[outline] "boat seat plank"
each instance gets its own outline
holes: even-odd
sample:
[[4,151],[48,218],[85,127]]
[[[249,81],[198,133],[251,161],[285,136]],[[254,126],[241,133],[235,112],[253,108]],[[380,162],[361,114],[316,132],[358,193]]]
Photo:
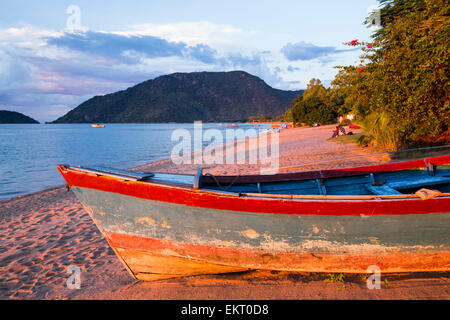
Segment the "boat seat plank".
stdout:
[[117,169],[95,166],[85,167],[79,166],[73,168],[80,171],[87,172],[114,177],[124,178],[124,180],[141,181],[158,181],[165,182],[186,184],[191,185],[194,183],[194,176],[185,174],[154,173],[150,173],[135,171]]
[[433,185],[441,184],[450,182],[450,177],[436,176],[423,176],[419,177],[408,178],[404,179],[395,181],[388,181],[387,184],[390,187],[394,189],[405,189],[414,188]]
[[177,183],[189,185],[193,185],[195,176],[193,175],[177,174],[159,173],[155,173],[153,177],[147,180],[150,181],[159,181],[164,182]]
[[376,186],[371,185],[373,184],[366,184],[365,187],[367,190],[376,195],[396,195],[401,194],[400,192],[386,185]]
[[132,180],[144,180],[147,178],[153,177],[155,175],[152,173],[147,173],[135,171],[116,169],[117,168],[112,168],[96,166],[92,166],[88,167],[79,166],[74,168],[81,171],[88,172],[103,175],[114,176],[126,178]]

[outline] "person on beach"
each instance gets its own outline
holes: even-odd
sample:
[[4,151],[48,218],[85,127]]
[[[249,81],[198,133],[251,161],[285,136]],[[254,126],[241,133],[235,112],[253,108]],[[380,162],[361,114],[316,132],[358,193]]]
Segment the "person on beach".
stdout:
[[334,130],[333,131],[331,138],[334,138],[338,136],[339,134],[339,126],[336,126],[336,129]]

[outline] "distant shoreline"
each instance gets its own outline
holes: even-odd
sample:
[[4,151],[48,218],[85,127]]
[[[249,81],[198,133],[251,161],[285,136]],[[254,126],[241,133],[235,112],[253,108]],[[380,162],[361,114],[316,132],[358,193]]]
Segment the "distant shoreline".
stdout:
[[[147,165],[151,161],[162,159],[169,157],[171,152],[167,153],[167,148],[158,155],[161,146],[170,144],[170,133],[177,128],[184,128],[190,131],[194,128],[192,123],[158,123],[154,124],[109,124],[102,128],[91,128],[91,124],[67,124],[53,126],[42,124],[31,127],[21,124],[8,124],[0,127],[0,134],[13,134],[20,139],[35,141],[33,150],[42,155],[38,158],[20,156],[21,154],[28,153],[30,149],[26,144],[13,145],[6,140],[0,143],[0,147],[17,150],[12,156],[6,158],[5,168],[9,173],[1,177],[0,183],[7,183],[0,193],[0,201],[7,200],[59,186],[63,181],[55,167],[57,164],[66,163],[74,165],[88,165],[93,163],[118,168],[132,168],[139,165]],[[103,149],[105,156],[100,155],[92,157],[87,151],[98,152],[92,148],[84,149],[80,146],[86,142],[99,144],[97,137],[109,136],[110,132],[118,137],[138,141],[142,141],[134,144],[127,144],[134,147],[114,146],[114,139],[109,141],[107,150]],[[45,154],[40,153],[41,145],[46,148],[50,144],[56,147],[62,140],[71,139],[73,133],[82,135],[77,135],[79,142],[72,143],[73,148],[82,148],[87,156],[73,155],[72,161],[72,152],[67,153],[57,148],[51,148]],[[145,159],[140,155],[129,158],[128,155],[135,150],[145,151],[149,142],[153,146],[153,132],[159,132],[160,128],[168,128],[161,143],[157,143],[149,154],[150,158]],[[222,127],[217,123],[203,123],[203,129],[216,128],[224,132],[227,123],[222,123]],[[42,172],[29,177],[27,173],[19,168],[25,168],[34,172]],[[240,124],[239,127],[245,130],[252,126],[247,124]],[[29,178],[31,183],[23,184],[19,181]],[[44,160],[46,157],[58,159],[51,161]],[[140,128],[138,134],[134,133],[135,128]],[[53,139],[55,135],[55,131],[59,138]],[[55,160],[51,167],[48,165]],[[111,157],[118,154],[118,158]],[[44,139],[50,138],[48,142]],[[125,152],[121,152],[122,148]]]
[[[280,129],[280,146],[284,146],[280,149],[280,165],[282,172],[285,167],[297,166],[296,160],[303,161],[308,158],[307,164],[315,161],[314,160],[322,162],[332,160],[331,166],[342,165],[336,162],[335,155],[341,153],[350,152],[358,157],[360,154],[366,154],[366,151],[362,152],[357,152],[363,149],[352,144],[345,146],[340,146],[339,144],[327,140],[334,125],[330,125],[312,128],[306,127]],[[195,174],[199,167],[205,167],[204,173],[209,173],[226,175],[239,174],[243,172],[250,174],[258,174],[262,164],[250,165],[248,163],[242,164],[221,164],[213,166],[209,165],[175,165],[170,158],[164,159],[127,168],[127,170],[136,170]],[[308,139],[308,143],[311,147],[317,132],[317,139],[322,141],[323,147],[327,146],[333,148],[334,152],[322,154],[317,152],[307,154],[309,149],[304,149],[300,142],[299,149],[295,148],[296,141],[300,141],[305,133],[309,133]],[[65,185],[56,185],[52,187],[0,200],[0,204],[4,202],[29,196],[39,193],[63,187]],[[355,165],[362,162],[362,165],[375,164],[380,163],[380,160],[372,161],[363,161],[357,158],[348,163]],[[326,162],[325,165],[314,166],[308,165],[305,169],[315,170],[315,169],[327,167]],[[225,142],[222,146],[226,149],[230,147],[229,143]],[[302,171],[301,162],[297,171]],[[252,125],[247,122],[247,126]],[[377,159],[383,157],[374,157]],[[191,125],[193,123],[185,123]],[[245,151],[248,152],[248,147]],[[206,151],[203,148],[202,152]],[[365,156],[370,158],[370,155]]]

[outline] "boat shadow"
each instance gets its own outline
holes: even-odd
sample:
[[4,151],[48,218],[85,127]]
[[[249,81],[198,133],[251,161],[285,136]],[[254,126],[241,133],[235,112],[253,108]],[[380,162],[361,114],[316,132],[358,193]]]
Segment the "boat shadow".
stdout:
[[[151,281],[151,282],[137,282],[141,284],[159,282],[191,285],[197,281],[206,280],[216,284],[225,283],[229,284],[245,282],[249,284],[258,285],[272,285],[276,283],[306,284],[321,281],[329,283],[343,283],[367,286],[367,278],[372,274],[358,273],[333,273],[311,272],[297,272],[266,270],[249,270],[229,273],[202,275],[197,275]],[[398,288],[402,283],[409,282],[425,282],[436,281],[436,285],[442,285],[444,281],[447,286],[450,282],[450,271],[442,272],[421,272],[399,273],[393,273],[381,274],[381,282],[386,288],[391,284],[395,284]]]

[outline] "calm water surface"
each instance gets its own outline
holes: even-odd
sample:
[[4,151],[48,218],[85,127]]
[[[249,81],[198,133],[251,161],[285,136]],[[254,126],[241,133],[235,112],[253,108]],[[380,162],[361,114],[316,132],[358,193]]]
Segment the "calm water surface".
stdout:
[[[172,142],[171,137],[173,130],[181,128],[188,129],[193,137],[193,123],[188,124],[106,124],[105,128],[92,128],[89,124],[15,125],[0,125],[0,200],[61,185],[65,183],[55,166],[59,164],[109,166],[123,169],[145,164],[170,157],[172,148],[179,142]],[[211,127],[224,131],[226,126],[215,124],[203,124],[203,131]],[[240,128],[247,129],[251,125],[239,125]]]

